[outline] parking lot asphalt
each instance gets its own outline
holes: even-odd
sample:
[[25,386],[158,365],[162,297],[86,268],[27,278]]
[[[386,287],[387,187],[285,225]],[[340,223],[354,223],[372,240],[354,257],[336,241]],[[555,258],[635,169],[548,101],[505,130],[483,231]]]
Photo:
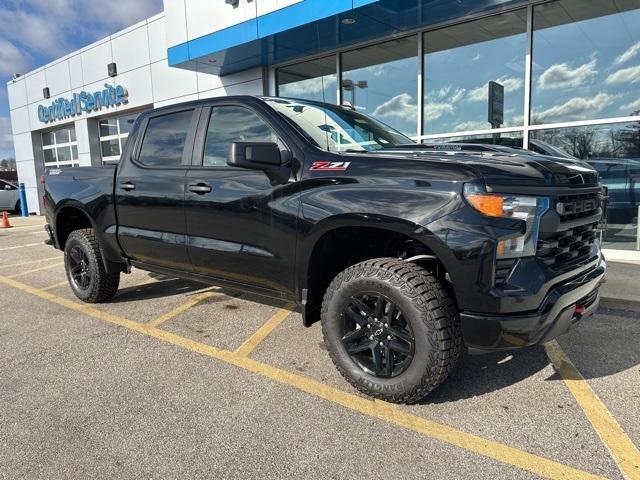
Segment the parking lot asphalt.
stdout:
[[287,305],[237,291],[207,286],[139,271],[123,276],[119,293],[107,304],[87,305],[77,301],[66,283],[61,253],[43,244],[42,218],[11,219],[15,227],[0,233],[0,478],[431,478],[474,479],[583,478],[640,479],[640,304],[605,299],[598,313],[552,344],[520,351],[464,357],[448,381],[418,405],[398,406],[370,400],[353,390],[336,372],[323,345],[320,325],[303,328],[300,316]]

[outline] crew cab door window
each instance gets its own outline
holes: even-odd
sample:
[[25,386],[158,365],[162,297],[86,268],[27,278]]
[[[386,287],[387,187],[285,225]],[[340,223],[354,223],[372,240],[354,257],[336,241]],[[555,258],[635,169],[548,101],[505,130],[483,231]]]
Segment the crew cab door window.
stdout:
[[193,115],[193,110],[186,110],[149,118],[139,155],[137,160],[145,166],[158,167],[178,167],[182,164],[184,148],[192,121]]
[[246,108],[235,106],[220,106],[212,109],[207,131],[203,160],[203,166],[211,166],[220,167],[227,166],[227,159],[231,143],[238,141],[249,142],[278,142],[278,137],[274,132],[257,114]]

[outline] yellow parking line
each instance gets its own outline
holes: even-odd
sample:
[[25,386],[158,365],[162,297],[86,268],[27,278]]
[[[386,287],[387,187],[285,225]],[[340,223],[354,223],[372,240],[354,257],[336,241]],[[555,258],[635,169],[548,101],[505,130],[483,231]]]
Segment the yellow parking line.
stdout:
[[22,266],[35,264],[53,260],[61,260],[63,255],[59,255],[54,257],[49,257],[37,260],[16,263],[12,264],[4,265],[0,264],[0,269],[20,267]]
[[170,311],[144,324],[148,328],[154,328],[166,322],[188,310],[209,297],[214,294],[211,292],[205,292],[195,296],[195,297]]
[[237,349],[236,348],[235,353],[241,356],[247,356],[279,325],[292,313],[293,305],[290,304],[280,309],[247,340]]
[[47,291],[52,290],[59,287],[63,286],[68,285],[68,280],[64,280],[64,281],[59,282],[48,286],[41,289],[43,291]]
[[556,341],[545,344],[546,351],[549,358],[597,433],[626,479],[631,480],[640,480],[640,452],[629,438],[604,404],[595,393]]
[[17,273],[13,275],[8,276],[7,278],[14,278],[22,276],[40,271],[49,269],[63,265],[59,262],[53,264],[33,269],[22,272]]
[[0,283],[4,284],[78,312],[137,332],[194,352],[229,363],[243,369],[263,376],[352,410],[463,449],[533,473],[548,479],[602,480],[602,477],[511,447],[407,413],[388,403],[370,400],[329,386],[309,378],[271,366],[226,350],[221,349],[186,338],[102,311],[92,306],[65,299],[9,278],[0,276]]

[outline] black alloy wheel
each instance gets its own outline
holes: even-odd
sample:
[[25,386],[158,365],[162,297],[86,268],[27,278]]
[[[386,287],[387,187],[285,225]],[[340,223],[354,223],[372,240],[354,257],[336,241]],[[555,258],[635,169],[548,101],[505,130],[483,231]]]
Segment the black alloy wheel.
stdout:
[[342,342],[352,360],[367,373],[384,378],[389,378],[397,376],[404,372],[411,363],[415,350],[415,339],[410,324],[406,321],[402,312],[394,302],[384,295],[373,293],[353,295],[343,311],[343,331]]
[[69,258],[68,262],[69,274],[77,289],[84,291],[88,290],[91,284],[91,274],[89,268],[89,261],[88,257],[84,251],[80,246],[74,246],[69,251]]
[[66,241],[64,251],[65,271],[71,287],[75,295],[81,300],[88,303],[97,303],[111,299],[117,291],[119,285],[120,271],[107,271],[100,246],[92,229],[81,229],[71,232]]

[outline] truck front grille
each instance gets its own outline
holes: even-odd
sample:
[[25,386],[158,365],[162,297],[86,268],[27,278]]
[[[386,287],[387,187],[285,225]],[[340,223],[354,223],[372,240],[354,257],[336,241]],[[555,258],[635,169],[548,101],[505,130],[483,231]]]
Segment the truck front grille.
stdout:
[[601,204],[600,193],[587,193],[585,194],[580,194],[564,195],[559,197],[556,204],[556,210],[560,217],[562,222],[588,217],[596,214]]
[[563,268],[579,262],[588,256],[596,239],[597,229],[597,223],[594,223],[575,227],[564,231],[549,233],[541,233],[538,241],[536,256],[546,264],[554,268]]

